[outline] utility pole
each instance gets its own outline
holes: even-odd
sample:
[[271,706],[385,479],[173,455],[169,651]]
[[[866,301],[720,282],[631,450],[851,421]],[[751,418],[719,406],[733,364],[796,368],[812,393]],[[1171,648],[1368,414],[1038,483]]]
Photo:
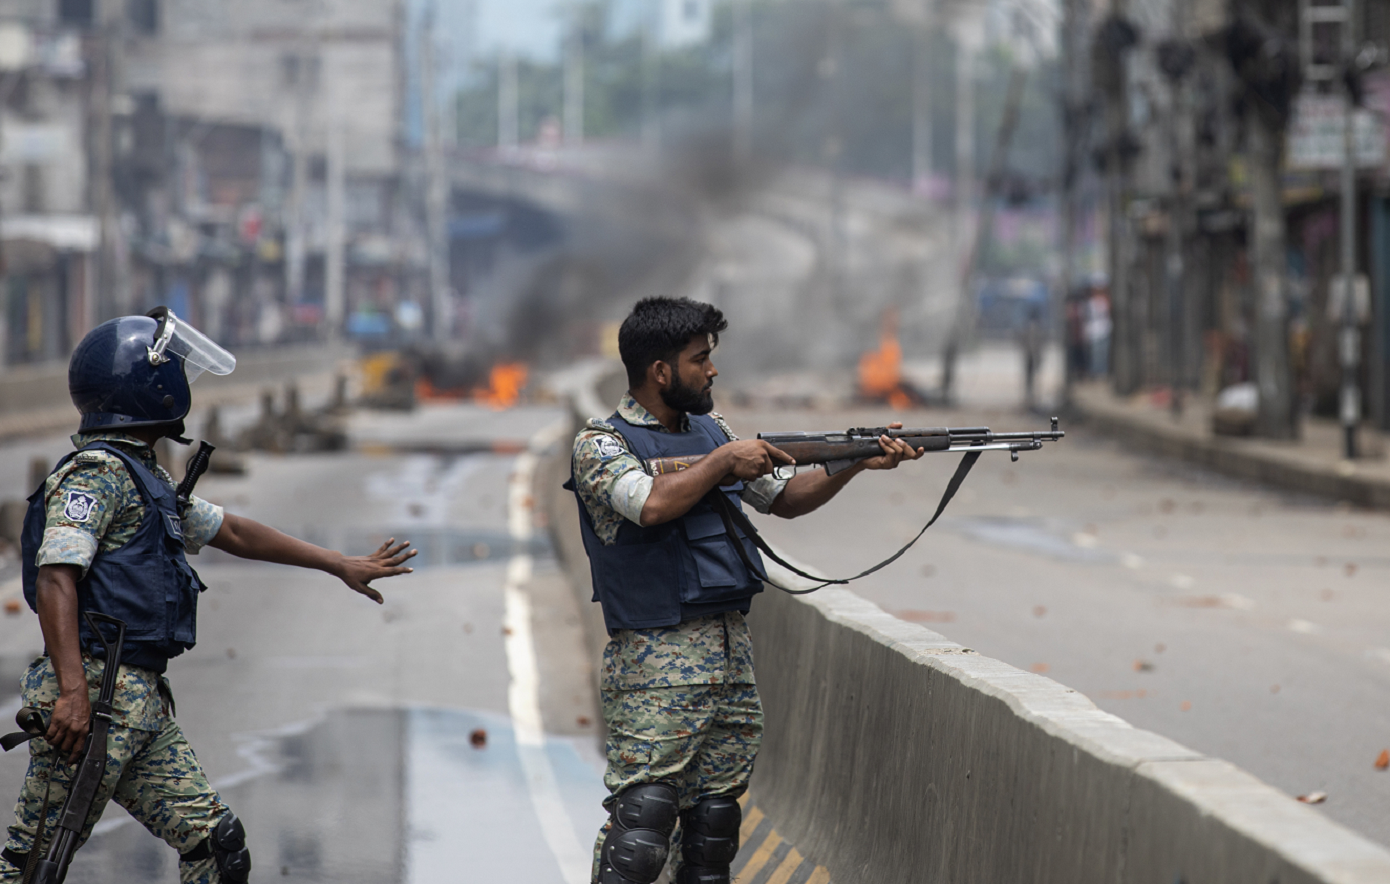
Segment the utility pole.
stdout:
[[751,158],[754,105],[753,66],[753,39],[750,4],[752,0],[733,0],[734,29],[733,34],[733,112],[734,154],[737,166],[745,166]]
[[1127,200],[1128,169],[1130,160],[1130,136],[1128,130],[1128,82],[1125,53],[1137,43],[1137,32],[1125,17],[1126,0],[1114,0],[1112,15],[1097,29],[1097,49],[1093,69],[1094,79],[1105,98],[1106,147],[1105,151],[1107,242],[1112,324],[1110,367],[1114,391],[1121,396],[1132,394],[1139,387],[1139,356],[1135,333],[1137,323],[1130,288],[1130,229]]
[[[1062,179],[1062,222],[1061,241],[1062,263],[1061,276],[1063,304],[1071,297],[1076,279],[1076,229],[1080,216],[1079,191],[1088,121],[1083,111],[1086,93],[1084,59],[1089,4],[1081,0],[1064,0],[1061,42],[1064,68],[1063,114],[1064,164]],[[1064,311],[1064,367],[1063,406],[1070,404],[1075,377],[1066,316]]]
[[317,39],[312,36],[298,42],[294,57],[293,108],[285,129],[292,137],[293,148],[291,186],[286,208],[285,299],[288,304],[298,303],[304,294],[308,244],[307,240],[308,220],[305,202],[306,187],[309,172],[310,124],[320,77],[320,55]]
[[955,222],[953,231],[960,278],[960,288],[955,321],[944,345],[941,390],[943,399],[949,403],[954,399],[955,373],[967,316],[974,312],[974,294],[971,289],[970,270],[973,265],[972,244],[969,238],[971,215],[974,204],[975,151],[975,73],[979,23],[967,20],[958,21],[955,36],[956,47],[955,154]]
[[658,39],[658,29],[661,4],[652,0],[647,0],[647,13],[642,22],[641,29],[641,136],[643,145],[649,150],[654,152],[660,148],[660,126],[658,102],[660,69]]
[[1195,51],[1185,40],[1186,1],[1173,0],[1173,35],[1158,46],[1158,63],[1168,83],[1169,189],[1167,204],[1168,225],[1165,246],[1165,268],[1167,305],[1166,342],[1171,411],[1175,419],[1181,417],[1186,378],[1184,373],[1185,357],[1184,276],[1185,272],[1184,249],[1188,224],[1188,147],[1185,136],[1187,125],[1186,78],[1195,62]]
[[324,319],[326,337],[331,341],[341,337],[345,314],[345,155],[346,151],[341,110],[337,102],[329,102],[325,116],[326,136],[326,217]]
[[518,79],[516,58],[510,49],[505,48],[499,51],[498,64],[498,150],[505,155],[514,151],[518,143]]
[[446,222],[447,187],[443,166],[442,143],[437,82],[434,18],[434,7],[431,5],[422,23],[421,46],[421,88],[424,106],[426,177],[426,222],[428,246],[428,282],[430,293],[432,338],[437,343],[445,343],[451,338],[452,320],[448,273]]
[[105,306],[97,313],[100,319],[130,313],[129,292],[122,275],[122,248],[113,178],[114,164],[113,98],[116,91],[114,57],[117,50],[119,19],[102,4],[90,38],[88,62],[90,66],[89,99],[89,182],[92,208],[97,218],[99,236],[96,293]]
[[935,20],[933,0],[925,0],[924,5],[923,20],[915,27],[913,49],[913,73],[912,182],[915,190],[923,189],[932,172],[931,83],[930,59],[932,30]]
[[843,99],[840,87],[843,70],[844,14],[839,3],[831,3],[825,11],[828,17],[826,51],[820,62],[820,74],[829,103],[828,126],[822,145],[822,159],[828,168],[830,179],[829,210],[826,264],[830,283],[828,287],[829,304],[826,316],[838,320],[846,304],[846,278],[849,270],[844,171],[845,140],[841,103]]
[[563,132],[564,144],[568,147],[579,147],[584,140],[584,37],[583,6],[577,2],[571,2],[569,10],[569,27],[566,41],[563,86]]
[[[1340,188],[1341,215],[1340,234],[1342,272],[1341,277],[1342,314],[1339,345],[1342,376],[1339,414],[1343,432],[1344,457],[1350,460],[1359,456],[1357,434],[1361,416],[1361,394],[1359,384],[1360,356],[1360,335],[1355,291],[1356,267],[1357,215],[1355,120],[1355,101],[1350,85],[1344,78],[1342,90],[1344,100],[1343,147]],[[1350,65],[1355,55],[1354,0],[1342,0],[1344,20],[1341,25],[1340,55],[1343,65]]]

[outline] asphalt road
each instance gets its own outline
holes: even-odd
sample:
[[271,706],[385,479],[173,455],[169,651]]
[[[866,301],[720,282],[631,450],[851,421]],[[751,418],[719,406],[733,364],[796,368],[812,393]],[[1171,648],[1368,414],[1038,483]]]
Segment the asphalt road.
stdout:
[[[387,602],[380,608],[323,574],[237,560],[212,550],[192,559],[210,588],[201,600],[198,645],[169,666],[180,723],[216,786],[247,824],[257,879],[348,882],[480,880],[577,883],[586,880],[591,839],[604,818],[592,688],[572,597],[565,591],[544,531],[532,522],[526,443],[560,417],[557,407],[519,408],[503,413],[464,405],[423,409],[412,414],[360,413],[350,421],[354,450],[338,454],[250,455],[246,477],[207,475],[198,491],[227,508],[334,548],[367,552],[388,536],[412,540],[421,551],[416,573],[379,584]],[[175,855],[112,805],[73,868],[70,883],[177,881]],[[17,673],[42,646],[36,618],[25,609],[0,620],[0,715],[12,717]],[[70,447],[62,436],[0,447],[0,487],[21,489],[31,456],[54,458]],[[16,796],[28,757],[22,750],[0,758],[0,801]]]
[[[466,406],[352,417],[354,450],[340,454],[250,455],[246,477],[207,476],[200,491],[236,511],[332,546],[365,551],[392,534],[421,548],[417,574],[382,584],[388,603],[378,608],[322,575],[205,553],[195,562],[211,587],[203,599],[198,647],[170,665],[180,722],[216,784],[247,822],[258,867],[292,881],[431,881],[467,868],[480,880],[573,881],[602,815],[591,684],[575,606],[530,509],[524,447],[560,415],[543,406],[498,413]],[[1011,464],[1005,454],[984,457],[943,519],[905,558],[854,587],[886,609],[1021,668],[1044,672],[1135,724],[1240,765],[1292,795],[1326,791],[1322,812],[1382,843],[1390,839],[1390,775],[1373,769],[1377,754],[1390,746],[1390,612],[1380,603],[1390,571],[1390,518],[1223,479],[1178,463],[1141,457],[1072,427],[1066,440]],[[760,516],[770,538],[804,562],[833,575],[859,570],[912,536],[933,510],[955,459],[934,454],[891,475],[862,475],[822,511],[791,523]],[[69,878],[74,882],[174,881],[174,855],[112,807]],[[737,430],[840,428],[882,421],[873,410],[742,410],[719,404]],[[10,684],[42,643],[28,611],[0,618],[0,685]],[[1030,428],[1042,420],[1002,406],[988,411],[900,413],[906,423]],[[0,487],[23,488],[30,457],[60,455],[67,440],[57,437],[0,446]],[[0,796],[16,795],[25,758],[0,756]],[[5,718],[15,703],[0,692]]]
[[[1373,765],[1390,741],[1390,609],[1383,603],[1390,583],[1390,516],[1240,483],[1181,463],[1135,455],[1075,427],[1065,440],[1012,464],[1004,453],[983,456],[943,519],[902,560],[850,587],[885,609],[1020,668],[1041,672],[1089,696],[1102,708],[1210,755],[1230,760],[1293,796],[1327,792],[1321,812],[1376,841],[1390,844],[1390,776]],[[862,474],[824,509],[793,522],[760,517],[772,542],[831,577],[859,572],[910,539],[932,514],[957,458],[934,454],[889,474]],[[751,411],[723,408],[736,432],[841,428],[883,423],[882,411]],[[896,413],[908,426],[980,425],[1009,430],[1046,426],[1042,418],[1004,409]]]

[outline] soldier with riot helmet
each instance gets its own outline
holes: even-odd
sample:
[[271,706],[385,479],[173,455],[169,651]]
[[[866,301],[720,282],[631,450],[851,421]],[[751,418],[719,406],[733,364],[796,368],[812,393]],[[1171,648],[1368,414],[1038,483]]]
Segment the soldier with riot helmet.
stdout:
[[112,708],[105,769],[78,843],[86,840],[107,802],[114,799],[180,854],[180,880],[186,884],[242,884],[249,876],[250,858],[242,825],[211,786],[173,716],[173,698],[164,673],[169,660],[194,646],[198,595],[205,587],[185,558],[207,544],[240,557],[323,570],[379,604],[382,598],[369,582],[413,570],[403,565],[416,552],[390,540],[369,556],[348,556],[301,541],[194,496],[176,501],[172,479],[156,462],[153,445],[164,437],[183,443],[184,421],[192,406],[190,383],[204,371],[223,376],[235,369],[235,357],[164,307],[145,315],[116,318],[94,329],[77,346],[69,365],[69,392],[82,417],[74,448],[30,498],[22,539],[24,593],[39,618],[47,649],[21,679],[24,704],[41,712],[47,727],[32,743],[29,768],[0,859],[0,884],[16,884],[36,867],[59,817],[90,727],[93,704],[107,661],[84,616],[89,612],[118,618],[126,628]]

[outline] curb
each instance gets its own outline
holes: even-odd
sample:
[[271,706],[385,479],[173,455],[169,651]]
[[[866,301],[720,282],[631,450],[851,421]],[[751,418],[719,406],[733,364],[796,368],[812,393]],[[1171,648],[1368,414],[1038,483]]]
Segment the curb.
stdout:
[[1310,463],[1291,448],[1284,452],[1263,441],[1194,435],[1163,417],[1138,414],[1094,396],[1079,395],[1073,398],[1072,409],[1081,420],[1098,431],[1140,451],[1182,459],[1236,477],[1370,508],[1390,510],[1390,479],[1359,472],[1356,463],[1346,461],[1326,466]]

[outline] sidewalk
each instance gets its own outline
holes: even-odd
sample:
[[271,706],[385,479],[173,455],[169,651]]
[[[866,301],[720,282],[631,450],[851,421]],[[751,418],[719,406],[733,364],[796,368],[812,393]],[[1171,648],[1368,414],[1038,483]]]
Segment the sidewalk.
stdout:
[[1288,442],[1249,438],[1219,437],[1212,434],[1209,402],[1188,401],[1181,418],[1175,419],[1169,409],[1142,394],[1126,399],[1115,396],[1105,382],[1078,384],[1073,391],[1074,414],[1095,429],[1146,452],[1182,458],[1234,476],[1371,508],[1390,509],[1390,462],[1385,458],[1381,435],[1371,428],[1362,429],[1361,444],[1370,456],[1350,462],[1342,457],[1342,430],[1333,420],[1307,419],[1301,425],[1301,438]]

